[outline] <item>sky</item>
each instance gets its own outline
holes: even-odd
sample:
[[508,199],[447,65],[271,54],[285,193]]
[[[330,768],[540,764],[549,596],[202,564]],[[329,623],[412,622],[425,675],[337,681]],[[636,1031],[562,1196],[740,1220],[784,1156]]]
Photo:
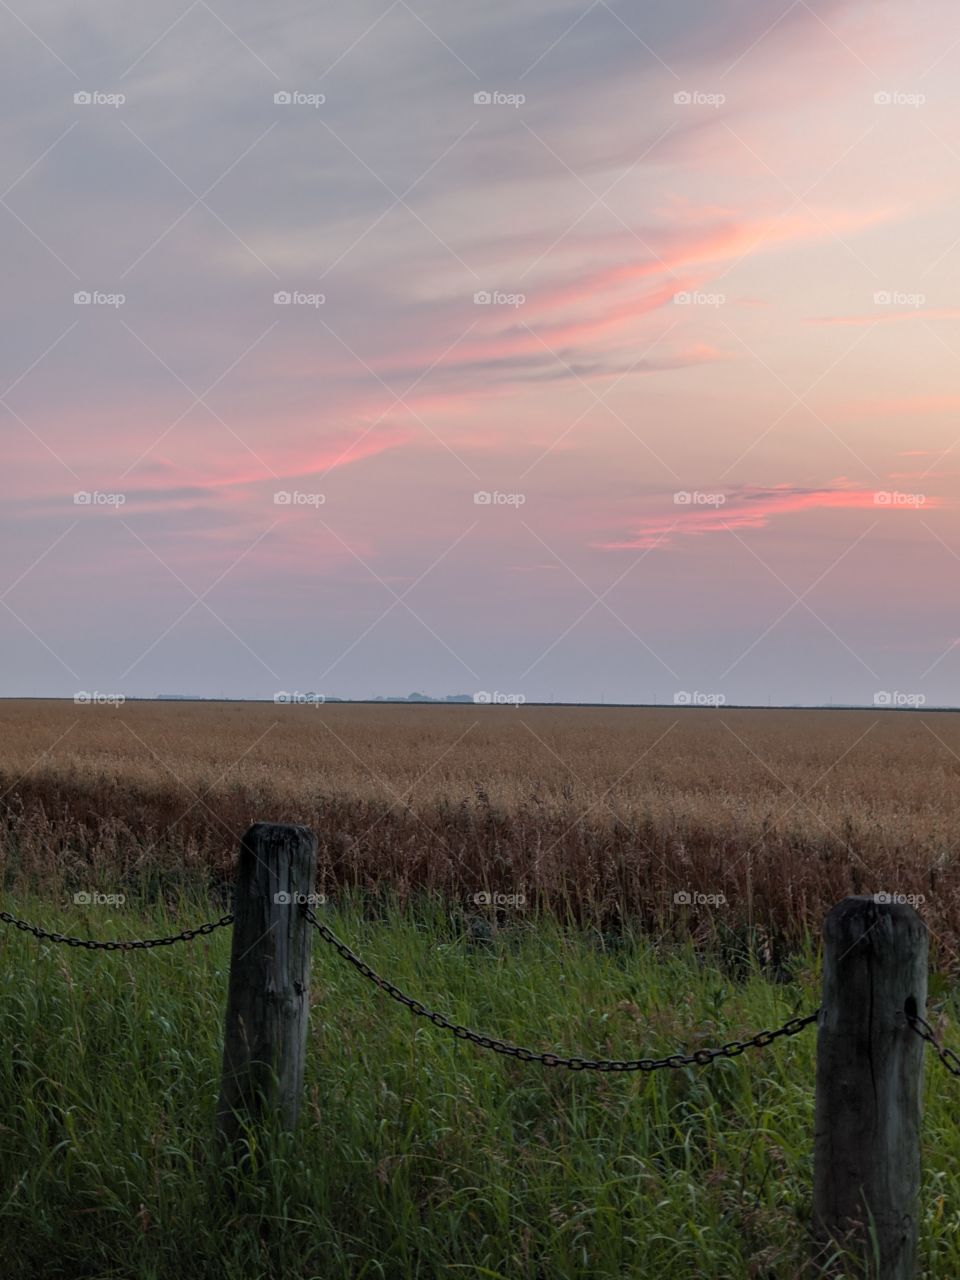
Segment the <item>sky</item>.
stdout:
[[308,691],[349,698],[414,692],[573,702],[960,704],[959,523],[960,362],[960,10],[940,0],[922,6],[841,0],[493,1],[473,6],[418,0],[259,4],[92,2],[85,6],[3,0],[2,185],[5,339],[0,350],[0,694],[271,697]]

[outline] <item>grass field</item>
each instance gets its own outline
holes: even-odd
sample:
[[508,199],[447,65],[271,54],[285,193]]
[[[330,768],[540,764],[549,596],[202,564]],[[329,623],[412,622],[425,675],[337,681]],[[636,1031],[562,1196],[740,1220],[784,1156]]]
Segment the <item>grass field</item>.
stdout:
[[[515,1280],[668,1276],[768,1280],[817,1275],[805,1237],[810,1214],[815,1030],[704,1068],[615,1076],[547,1069],[482,1052],[420,1021],[375,991],[318,939],[315,945],[304,1110],[296,1144],[244,1180],[236,1202],[229,1201],[212,1147],[230,931],[157,952],[107,955],[66,950],[8,930],[0,934],[0,1249],[5,1277],[79,1276],[118,1280],[469,1276]],[[613,947],[594,931],[565,930],[549,919],[502,928],[490,941],[476,942],[439,907],[406,903],[371,921],[359,906],[328,910],[323,918],[381,971],[457,1020],[537,1049],[626,1057],[724,1043],[817,1007],[817,946],[808,939],[778,984],[753,965],[733,976],[709,965],[691,944],[665,946],[627,933]],[[960,1147],[956,1127],[956,1083],[931,1062],[927,1067],[920,1274],[945,1279],[960,1274]],[[189,897],[170,907],[108,913],[53,908],[47,899],[20,901],[25,913],[65,932],[157,937],[217,915],[219,904]]]
[[[956,1042],[956,965],[960,920],[954,838],[960,720],[955,715],[458,707],[86,706],[0,703],[4,909],[82,938],[158,937],[221,915],[238,838],[253,819],[303,821],[318,831],[325,920],[385,977],[458,1022],[541,1051],[616,1058],[652,1057],[744,1038],[814,1009],[819,1001],[819,923],[828,906],[852,890],[916,893],[934,930],[930,1016],[948,1041]],[[2,928],[0,935],[0,1266],[3,1277],[194,1278],[482,1277],[506,1280],[646,1277],[782,1280],[814,1275],[809,1244],[815,1030],[707,1067],[624,1075],[556,1071],[483,1052],[418,1019],[377,992],[316,937],[304,1111],[296,1142],[277,1141],[271,1162],[247,1173],[231,1201],[212,1145],[229,957],[229,930],[150,953],[86,953]],[[927,1055],[920,1274],[935,1280],[960,1276],[960,1145],[955,1124],[959,1084]],[[123,906],[75,906],[77,889],[126,894]],[[526,898],[492,913],[472,902],[480,888]],[[725,904],[677,904],[679,890],[726,896]]]
[[[624,1077],[556,1071],[484,1053],[422,1023],[375,991],[317,940],[304,1112],[297,1144],[244,1182],[236,1204],[224,1199],[222,1174],[211,1151],[229,951],[229,931],[158,953],[90,956],[8,932],[0,937],[0,1182],[4,1188],[0,1226],[4,1275],[120,1278],[481,1277],[789,1277],[813,1274],[804,1235],[810,1210],[815,1031],[706,1067]],[[817,1006],[816,950],[808,945],[797,954],[789,980],[774,984],[755,968],[732,978],[708,967],[690,946],[665,949],[628,935],[612,951],[597,934],[566,931],[550,920],[503,930],[489,943],[475,944],[440,911],[408,905],[375,923],[349,907],[326,914],[333,928],[400,984],[470,1025],[536,1048],[628,1057],[725,1042]],[[923,1275],[960,1275],[960,1167],[955,1084],[930,1064],[927,1083],[922,1237]],[[192,899],[171,910],[97,916],[94,931],[114,937],[163,934],[216,914],[216,904]],[[55,910],[39,899],[22,905],[66,932],[94,926],[89,912]]]

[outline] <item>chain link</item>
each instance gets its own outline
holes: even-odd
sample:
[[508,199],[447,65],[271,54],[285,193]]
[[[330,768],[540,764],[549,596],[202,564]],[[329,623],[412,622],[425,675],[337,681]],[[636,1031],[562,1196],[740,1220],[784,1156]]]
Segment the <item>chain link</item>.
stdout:
[[570,1070],[594,1070],[604,1072],[652,1071],[667,1067],[677,1069],[690,1065],[704,1066],[721,1057],[734,1058],[748,1048],[767,1046],[778,1037],[794,1035],[818,1019],[819,1009],[808,1015],[791,1019],[778,1029],[761,1031],[747,1041],[732,1041],[719,1048],[699,1049],[688,1055],[674,1054],[661,1059],[645,1058],[634,1060],[600,1060],[578,1057],[565,1057],[550,1053],[542,1053],[478,1033],[451,1021],[438,1012],[428,1010],[422,1003],[406,995],[394,985],[379,975],[317,919],[308,907],[302,906],[303,914],[327,942],[334,947],[345,960],[392,998],[439,1027],[450,1031],[459,1039],[466,1040],[496,1053],[552,1067],[564,1067]]
[[950,1048],[943,1046],[939,1043],[933,1030],[928,1022],[918,1015],[907,1015],[907,1022],[920,1038],[933,1045],[943,1064],[952,1075],[960,1077],[960,1056]]
[[[659,1059],[615,1060],[569,1057],[533,1050],[482,1034],[456,1023],[405,994],[396,986],[379,975],[315,917],[308,907],[303,906],[302,911],[309,923],[359,972],[395,1000],[440,1028],[451,1031],[455,1037],[502,1055],[551,1067],[608,1072],[652,1071],[663,1068],[679,1069],[690,1065],[705,1066],[720,1058],[734,1058],[749,1048],[763,1048],[780,1037],[792,1036],[817,1020],[819,1009],[806,1016],[791,1018],[777,1030],[762,1030],[746,1041],[731,1041],[718,1048],[701,1048],[690,1054],[675,1054]],[[0,920],[38,938],[90,950],[139,950],[188,941],[234,923],[232,914],[165,938],[124,941],[101,941],[78,938],[47,931],[0,910]],[[929,1026],[920,1018],[910,1022],[921,1022],[926,1031],[913,1027],[923,1038],[933,1043],[948,1069],[960,1076],[960,1058],[950,1050],[939,1046]]]
[[111,951],[120,950],[138,950],[170,945],[182,941],[189,941],[198,936],[212,933],[215,929],[232,924],[234,917],[230,915],[223,916],[218,921],[205,923],[197,928],[185,930],[178,934],[164,938],[128,941],[104,941],[88,940],[46,931],[33,924],[16,918],[7,912],[0,910],[0,921],[13,925],[21,931],[29,932],[39,939],[46,939],[76,948]]

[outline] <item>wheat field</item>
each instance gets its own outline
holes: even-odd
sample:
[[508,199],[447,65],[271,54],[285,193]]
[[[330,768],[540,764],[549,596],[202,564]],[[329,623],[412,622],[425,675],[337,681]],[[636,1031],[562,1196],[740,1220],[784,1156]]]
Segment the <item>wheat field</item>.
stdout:
[[960,830],[960,714],[886,711],[548,707],[130,702],[118,707],[22,700],[0,702],[0,812],[4,882],[49,885],[96,878],[100,887],[199,873],[227,879],[241,834],[255,820],[304,822],[320,835],[319,885],[407,895],[422,888],[465,903],[479,890],[523,896],[528,909],[545,909],[610,928],[627,913],[660,932],[704,934],[753,925],[784,941],[818,925],[828,907],[848,892],[912,894],[929,922],[942,965],[957,961],[960,919],[957,835]]

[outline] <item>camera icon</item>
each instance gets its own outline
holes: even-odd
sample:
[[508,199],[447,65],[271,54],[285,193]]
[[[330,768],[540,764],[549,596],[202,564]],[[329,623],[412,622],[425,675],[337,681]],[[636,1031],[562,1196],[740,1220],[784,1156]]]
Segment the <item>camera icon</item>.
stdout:
[[91,505],[92,499],[91,493],[87,491],[78,491],[73,496],[73,501],[75,505]]
[[492,94],[488,91],[479,91],[473,95],[473,100],[475,105],[489,105],[492,101]]
[[288,491],[279,491],[274,494],[273,500],[276,505],[291,505],[292,501],[292,494]]
[[674,504],[679,505],[690,505],[692,501],[692,494],[688,491],[678,491],[674,493],[673,498]]
[[286,291],[278,291],[274,293],[274,305],[287,305],[291,304],[292,298],[290,292]]
[[874,705],[881,706],[889,706],[892,702],[892,696],[890,692],[886,691],[879,691],[874,694]]
[[73,101],[75,105],[89,105],[92,101],[92,96],[90,92],[86,91],[78,91],[73,96]]
[[292,94],[288,91],[279,91],[274,94],[273,99],[275,105],[289,105],[292,101]]
[[891,293],[888,291],[876,291],[873,296],[874,304],[877,305],[890,305],[892,300]]
[[691,894],[687,891],[676,891],[673,898],[674,904],[679,905],[691,905],[692,901]]
[[73,300],[75,305],[91,305],[92,297],[89,291],[78,291],[74,293]]
[[486,691],[480,691],[474,694],[474,698],[473,700],[475,704],[486,704],[492,702],[491,694]]
[[484,891],[474,894],[473,901],[475,905],[486,906],[491,905],[492,900],[492,896],[489,892]]
[[479,505],[490,505],[492,502],[492,493],[485,491],[478,491],[474,493],[473,498],[474,504]]
[[279,891],[274,894],[273,900],[276,905],[290,905],[292,902],[292,895],[286,891]]
[[73,900],[75,905],[90,905],[92,900],[91,894],[85,891],[81,891],[74,894]]
[[673,96],[674,105],[689,105],[692,101],[692,94],[688,91],[678,91]]
[[674,705],[689,705],[691,702],[691,694],[687,691],[679,691],[674,694]]
[[877,505],[891,505],[892,497],[891,493],[888,491],[879,491],[874,494],[874,503]]
[[473,299],[475,305],[488,305],[492,303],[492,296],[490,292],[485,290],[474,292]]
[[893,99],[891,91],[878,91],[873,95],[873,100],[876,105],[890,105]]
[[876,903],[885,904],[889,904],[893,901],[891,893],[881,891],[873,895],[873,901]]
[[674,303],[678,305],[689,305],[692,299],[690,293],[686,291],[680,291],[673,296]]

